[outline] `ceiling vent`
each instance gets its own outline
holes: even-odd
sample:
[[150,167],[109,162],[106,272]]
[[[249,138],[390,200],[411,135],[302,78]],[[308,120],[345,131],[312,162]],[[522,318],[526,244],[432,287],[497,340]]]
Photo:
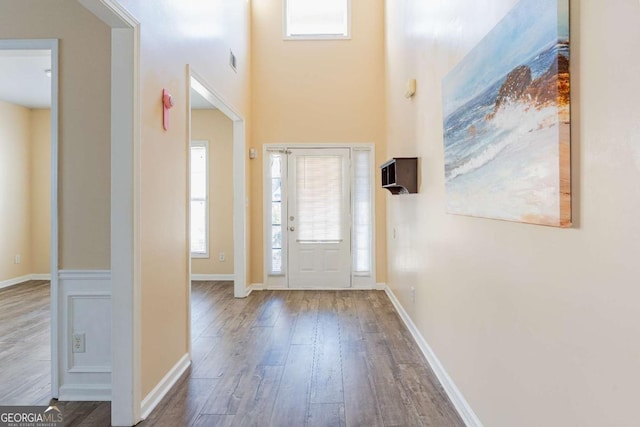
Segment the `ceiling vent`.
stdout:
[[230,67],[235,71],[233,72],[237,72],[236,60],[236,56],[234,55],[233,51],[230,50],[229,59],[229,63]]

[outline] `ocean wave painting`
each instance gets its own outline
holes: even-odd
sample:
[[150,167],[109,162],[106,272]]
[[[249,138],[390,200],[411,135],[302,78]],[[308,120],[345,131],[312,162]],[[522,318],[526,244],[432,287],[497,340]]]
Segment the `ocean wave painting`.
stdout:
[[449,213],[561,227],[571,226],[569,32],[569,0],[521,0],[443,80],[444,143],[446,202]]

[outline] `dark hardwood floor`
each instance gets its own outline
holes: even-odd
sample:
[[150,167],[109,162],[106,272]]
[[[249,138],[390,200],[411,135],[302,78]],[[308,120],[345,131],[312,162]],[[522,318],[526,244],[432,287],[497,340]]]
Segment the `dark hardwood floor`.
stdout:
[[[257,291],[245,299],[233,299],[233,284],[226,282],[194,282],[192,286],[192,365],[158,406],[140,426],[278,426],[464,426],[384,291]],[[96,402],[55,402],[63,409],[67,426],[110,426],[110,404]]]
[[193,365],[142,426],[429,426],[464,426],[384,291],[265,291],[253,293],[248,299],[235,300],[231,283],[194,282],[192,288],[192,321]]

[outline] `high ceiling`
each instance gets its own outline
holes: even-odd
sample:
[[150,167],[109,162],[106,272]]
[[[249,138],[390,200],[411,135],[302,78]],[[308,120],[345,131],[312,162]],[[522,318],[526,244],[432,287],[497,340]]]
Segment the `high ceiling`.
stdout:
[[[0,50],[0,100],[30,108],[51,108],[51,78],[44,72],[51,69],[51,56],[49,50]],[[196,91],[191,89],[191,108],[196,109],[217,109],[211,103],[204,98]]]
[[49,50],[0,50],[0,100],[30,108],[51,108],[51,78],[46,75],[45,70],[51,70],[51,56]]

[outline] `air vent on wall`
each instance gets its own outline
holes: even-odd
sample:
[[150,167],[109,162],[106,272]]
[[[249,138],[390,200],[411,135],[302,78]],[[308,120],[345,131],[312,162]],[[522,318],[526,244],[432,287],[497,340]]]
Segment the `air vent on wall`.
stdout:
[[229,64],[234,71],[237,72],[236,59],[235,55],[234,55],[233,51],[230,50],[229,60]]

